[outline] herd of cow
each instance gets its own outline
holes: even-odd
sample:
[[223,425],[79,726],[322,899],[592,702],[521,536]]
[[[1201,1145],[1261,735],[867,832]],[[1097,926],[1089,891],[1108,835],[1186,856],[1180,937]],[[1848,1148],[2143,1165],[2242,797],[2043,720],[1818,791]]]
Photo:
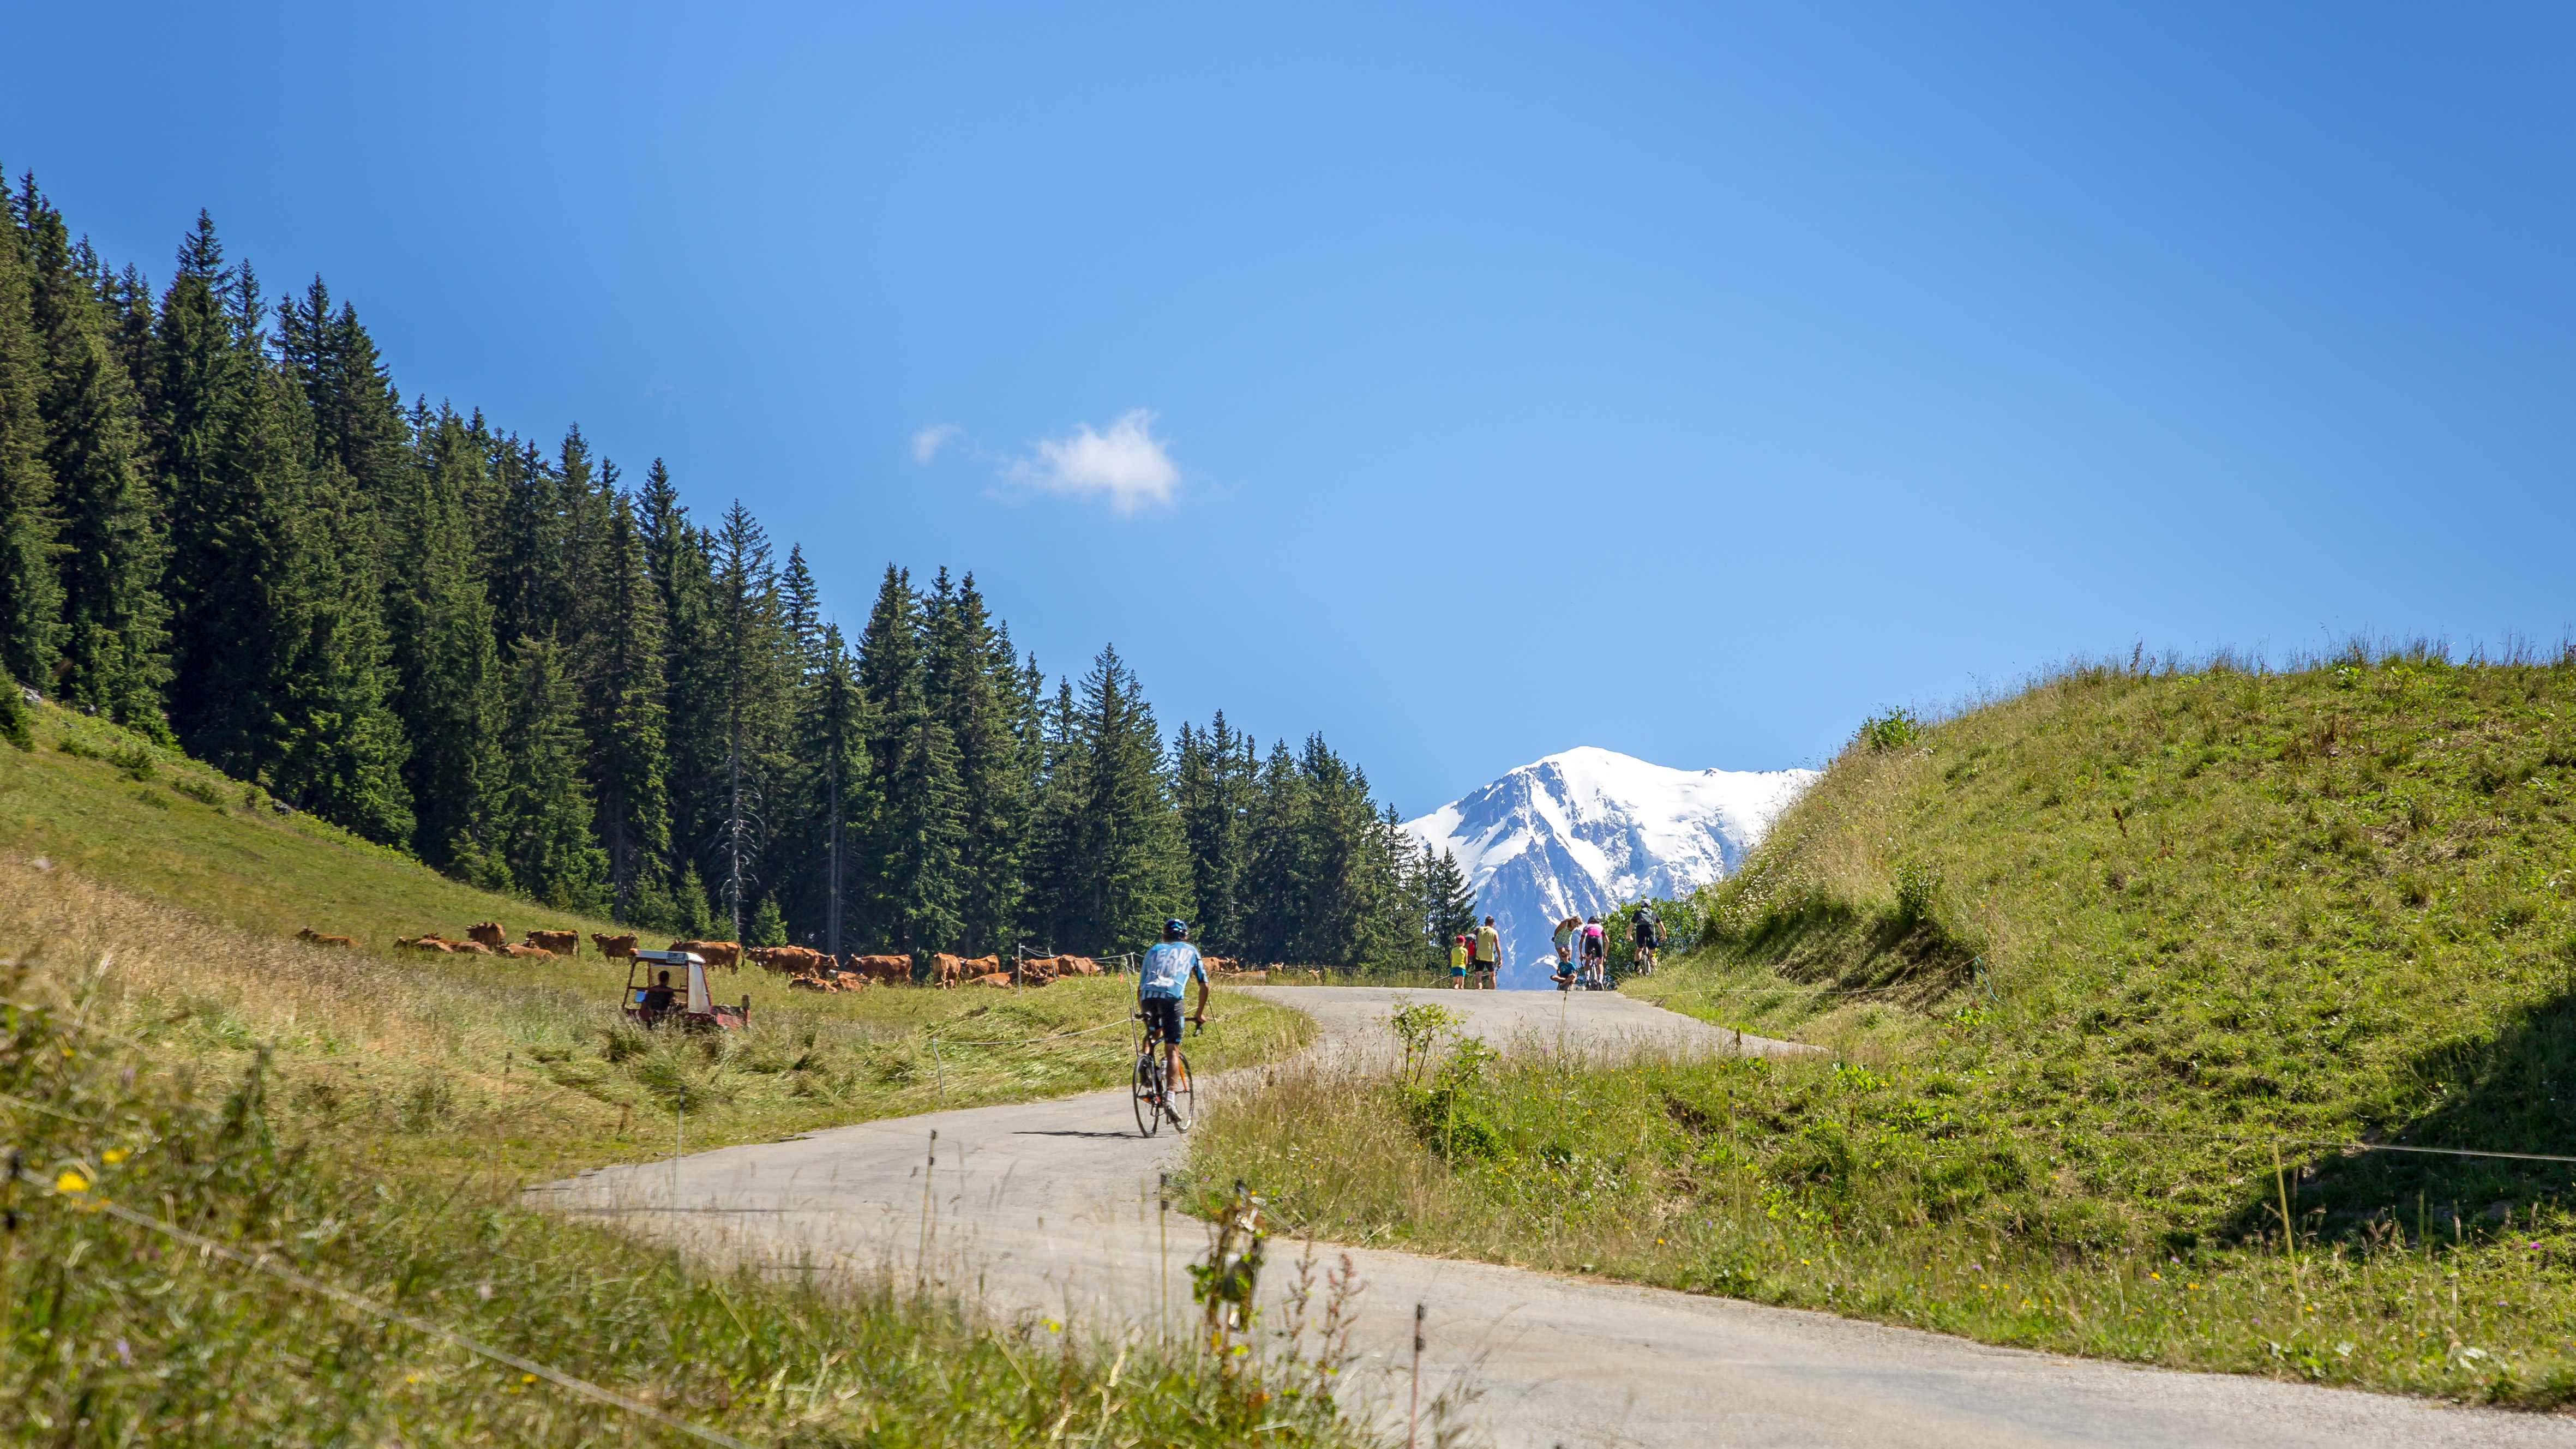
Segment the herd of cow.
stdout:
[[[906,955],[832,955],[797,946],[745,947],[734,941],[675,940],[665,949],[695,953],[708,964],[738,971],[745,960],[786,977],[789,988],[822,991],[856,991],[875,985],[921,984],[946,988],[964,985],[999,987],[1038,987],[1064,977],[1101,975],[1104,967],[1094,958],[1074,955],[1024,956],[1008,964],[994,954],[971,959],[937,952],[928,957],[925,972],[916,972],[914,957]],[[572,931],[530,930],[516,943],[499,922],[470,925],[463,941],[431,935],[397,939],[394,946],[431,953],[484,955],[518,959],[548,959],[579,954],[580,936]],[[602,957],[626,959],[641,945],[639,935],[591,933],[589,938]],[[312,944],[348,948],[358,943],[351,937],[319,933],[306,927],[298,937]],[[1212,973],[1233,974],[1242,968],[1230,958],[1209,958],[1206,963]]]

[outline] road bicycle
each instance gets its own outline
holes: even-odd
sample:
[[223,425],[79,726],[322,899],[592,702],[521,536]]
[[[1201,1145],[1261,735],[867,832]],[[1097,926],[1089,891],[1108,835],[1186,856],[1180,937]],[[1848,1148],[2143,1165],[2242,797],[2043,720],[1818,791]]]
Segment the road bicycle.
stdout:
[[[1141,1135],[1153,1137],[1167,1118],[1179,1132],[1187,1133],[1194,1121],[1194,1083],[1186,1054],[1173,1047],[1174,1080],[1166,1086],[1162,1050],[1149,1029],[1140,1033],[1141,1041],[1131,1075],[1131,1102]],[[1204,1022],[1193,1022],[1194,1030],[1203,1034]],[[1143,1023],[1143,1013],[1137,1012],[1131,1018]]]

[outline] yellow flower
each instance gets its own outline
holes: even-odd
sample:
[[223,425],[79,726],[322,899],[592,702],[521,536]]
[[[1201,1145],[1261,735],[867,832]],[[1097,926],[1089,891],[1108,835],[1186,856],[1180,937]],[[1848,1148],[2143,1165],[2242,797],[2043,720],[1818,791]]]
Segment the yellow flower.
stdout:
[[86,1192],[90,1184],[87,1178],[77,1170],[65,1170],[55,1180],[55,1190],[59,1193],[73,1194]]
[[102,1154],[104,1162],[111,1165],[119,1163],[126,1159],[129,1154],[124,1148],[109,1148]]
[[532,1384],[537,1382],[537,1375],[530,1373],[522,1375],[521,1383],[526,1384]]

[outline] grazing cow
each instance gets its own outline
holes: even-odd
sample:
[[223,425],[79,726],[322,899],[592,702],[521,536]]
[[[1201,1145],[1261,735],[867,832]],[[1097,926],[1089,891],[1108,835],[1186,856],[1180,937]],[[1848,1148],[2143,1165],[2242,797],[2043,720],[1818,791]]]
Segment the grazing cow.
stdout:
[[558,956],[577,956],[579,935],[572,931],[554,931],[532,930],[526,934],[525,943]]
[[941,988],[954,987],[964,976],[964,959],[950,954],[934,953],[931,958],[932,981]]
[[731,941],[706,941],[683,940],[672,942],[668,950],[696,953],[710,966],[720,965],[738,971],[742,948],[739,943]]
[[901,955],[855,955],[847,958],[848,968],[864,978],[891,984],[908,982],[912,977],[913,963],[910,957]]
[[822,968],[831,958],[808,947],[792,946],[747,948],[745,954],[754,962],[769,970],[796,973],[811,973]]
[[486,922],[469,925],[468,935],[471,940],[491,948],[499,948],[508,942],[505,928],[498,922]]
[[307,927],[297,933],[299,939],[311,944],[343,948],[354,948],[357,943],[354,938],[347,936],[319,933]]
[[964,959],[961,964],[967,975],[979,976],[1003,970],[1002,964],[997,955],[987,955],[982,957]]
[[640,942],[638,935],[631,933],[611,936],[593,932],[590,938],[603,957],[613,960],[629,958]]

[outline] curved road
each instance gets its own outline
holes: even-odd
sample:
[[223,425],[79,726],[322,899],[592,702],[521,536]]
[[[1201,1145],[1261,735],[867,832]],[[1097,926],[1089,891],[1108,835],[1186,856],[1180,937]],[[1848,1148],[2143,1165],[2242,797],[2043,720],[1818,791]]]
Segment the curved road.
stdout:
[[[2576,1422],[2286,1383],[2064,1359],[1813,1313],[1473,1263],[1361,1248],[1360,1386],[1399,1429],[1414,1304],[1429,1308],[1423,1399],[1464,1384],[1477,1394],[1465,1416],[1498,1446],[1759,1445],[1971,1446],[2286,1446],[2576,1445]],[[592,1173],[532,1190],[531,1197],[564,1211],[618,1217],[635,1232],[781,1272],[920,1271],[976,1295],[998,1316],[1041,1315],[1104,1332],[1189,1312],[1186,1264],[1206,1249],[1203,1225],[1156,1209],[1158,1175],[1183,1155],[1175,1134],[1139,1138],[1123,1091],[923,1115]],[[1405,992],[1467,1011],[1469,1033],[1546,1049],[1795,1052],[1805,1048],[1734,1034],[1613,994]],[[1388,989],[1234,988],[1302,1008],[1319,1019],[1326,1051],[1383,1053]],[[1263,1294],[1274,1302],[1292,1273],[1299,1245],[1275,1243]]]

